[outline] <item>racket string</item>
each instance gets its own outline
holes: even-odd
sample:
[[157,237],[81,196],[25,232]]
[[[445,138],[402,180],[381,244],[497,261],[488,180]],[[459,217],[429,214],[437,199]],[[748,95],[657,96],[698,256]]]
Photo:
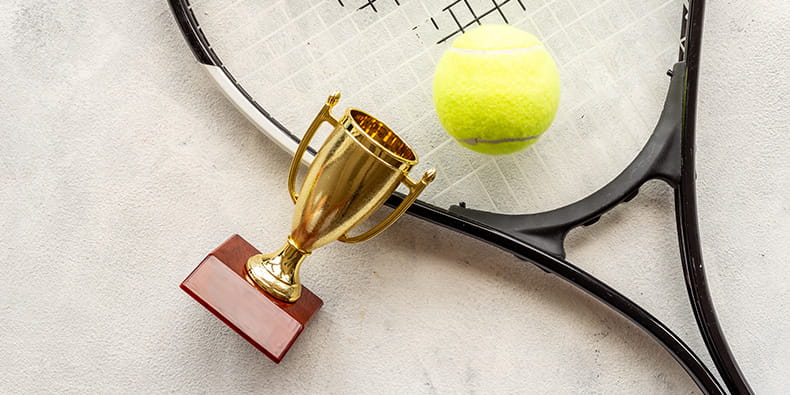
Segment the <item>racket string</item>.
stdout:
[[[373,10],[369,7],[351,10],[333,2],[311,3],[303,9],[278,2],[265,8],[265,15],[286,15],[290,23],[270,23],[265,33],[238,50],[241,40],[226,39],[231,50],[227,61],[242,87],[263,93],[252,95],[287,127],[300,135],[314,109],[308,98],[342,87],[346,103],[371,111],[405,134],[426,166],[436,166],[449,181],[426,192],[429,200],[445,200],[452,188],[466,189],[471,178],[481,207],[508,212],[556,207],[582,197],[609,180],[632,159],[648,136],[658,116],[666,80],[655,81],[652,76],[665,70],[669,63],[663,52],[627,36],[646,39],[642,25],[659,26],[658,31],[671,30],[658,25],[664,13],[657,11],[675,4],[678,0],[652,2],[648,5],[637,5],[619,0],[599,2],[541,1],[494,1],[498,8],[496,19],[501,10],[511,23],[537,33],[555,57],[563,75],[591,75],[589,79],[571,78],[564,80],[561,115],[540,143],[543,151],[565,150],[562,146],[573,140],[582,140],[588,152],[580,156],[599,164],[591,166],[578,163],[582,171],[566,170],[562,159],[553,154],[543,155],[536,152],[516,156],[516,167],[536,184],[532,188],[541,191],[542,199],[525,199],[517,193],[519,181],[507,179],[502,169],[513,165],[500,165],[500,159],[482,160],[472,157],[446,137],[430,111],[432,69],[445,46],[433,44],[446,35],[448,26],[447,13],[438,2],[403,1]],[[487,9],[482,8],[483,1],[456,1],[450,5],[466,8],[473,24],[485,20]],[[611,139],[628,141],[616,143],[622,150],[610,150],[606,143]],[[383,46],[368,38],[376,35],[388,38]],[[662,47],[677,50],[675,38]],[[492,193],[482,186],[500,184]],[[639,65],[637,70],[629,70],[622,65]],[[441,150],[449,150],[451,155],[436,155]],[[311,29],[300,27],[310,22],[315,23]],[[243,0],[233,3],[240,7],[248,4]],[[221,10],[226,16],[238,13]],[[591,176],[592,170],[606,173]],[[517,200],[523,203],[515,206],[510,200]],[[559,200],[561,196],[570,196],[569,200]]]

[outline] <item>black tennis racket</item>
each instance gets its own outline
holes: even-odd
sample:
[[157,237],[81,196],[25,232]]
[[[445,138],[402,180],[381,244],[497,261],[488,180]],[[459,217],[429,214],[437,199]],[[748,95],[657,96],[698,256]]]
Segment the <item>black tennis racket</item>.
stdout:
[[[683,367],[705,393],[752,393],[720,329],[705,277],[697,218],[695,187],[695,119],[704,0],[600,1],[540,0],[303,0],[269,1],[169,0],[176,19],[196,58],[233,103],[262,131],[288,152],[294,153],[303,132],[327,93],[342,88],[345,102],[372,112],[400,134],[421,155],[421,167],[437,167],[440,176],[408,213],[485,241],[553,273],[612,307],[655,338]],[[554,124],[534,147],[516,154],[492,158],[463,149],[443,132],[432,109],[430,85],[436,61],[454,37],[482,23],[508,23],[537,35],[556,59],[562,80],[562,101]],[[570,230],[595,223],[604,213],[636,196],[642,184],[653,179],[663,180],[674,189],[677,232],[688,293],[699,328],[724,385],[677,335],[637,304],[565,259],[564,240]],[[402,198],[396,193],[388,203],[396,206]]]

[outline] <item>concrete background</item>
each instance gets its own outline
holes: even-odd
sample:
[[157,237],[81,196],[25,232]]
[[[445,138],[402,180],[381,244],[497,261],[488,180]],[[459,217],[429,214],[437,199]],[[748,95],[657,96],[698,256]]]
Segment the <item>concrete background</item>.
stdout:
[[[556,278],[484,244],[408,217],[378,238],[361,245],[331,245],[315,253],[303,271],[304,280],[326,303],[281,365],[276,366],[177,288],[180,282],[208,252],[233,233],[240,233],[263,251],[278,246],[287,231],[291,208],[284,185],[290,158],[274,146],[231,107],[193,61],[163,0],[103,1],[8,0],[0,3],[0,222],[0,392],[5,393],[250,393],[471,393],[475,392],[544,393],[691,393],[697,389],[680,367],[654,342],[623,319]],[[699,188],[704,247],[712,290],[723,326],[744,371],[758,393],[786,393],[790,387],[787,370],[790,365],[790,267],[787,263],[790,220],[788,69],[790,6],[779,0],[711,1],[708,6],[699,117]],[[702,353],[703,347],[687,304],[677,257],[670,190],[657,183],[648,185],[635,201],[612,212],[593,228],[574,231],[567,244],[571,259],[644,305]]]

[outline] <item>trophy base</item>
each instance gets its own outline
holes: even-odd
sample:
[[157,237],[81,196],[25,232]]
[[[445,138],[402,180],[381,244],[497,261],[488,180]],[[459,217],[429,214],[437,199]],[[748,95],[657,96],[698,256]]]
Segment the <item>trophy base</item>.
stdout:
[[208,255],[180,285],[183,290],[254,346],[276,363],[280,362],[313,315],[322,306],[323,301],[306,288],[302,286],[302,296],[294,303],[284,302],[271,296],[256,286],[247,278],[245,265],[250,257],[261,253],[239,235],[234,235]]

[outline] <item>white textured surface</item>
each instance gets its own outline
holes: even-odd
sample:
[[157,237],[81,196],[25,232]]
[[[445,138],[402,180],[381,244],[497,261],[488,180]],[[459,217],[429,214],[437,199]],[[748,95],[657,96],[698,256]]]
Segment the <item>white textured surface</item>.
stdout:
[[[408,217],[380,237],[361,245],[332,245],[316,252],[302,272],[306,282],[326,303],[281,365],[274,365],[176,287],[207,253],[232,233],[240,233],[262,250],[278,246],[287,231],[291,207],[284,188],[289,158],[236,113],[192,60],[164,1],[94,2],[39,0],[0,3],[0,105],[0,256],[5,267],[0,276],[0,392],[273,392],[284,383],[297,392],[560,392],[687,393],[696,389],[679,366],[648,337],[605,308],[555,278],[483,244]],[[699,192],[705,256],[719,315],[742,367],[758,393],[783,393],[790,385],[785,372],[790,363],[788,237],[790,233],[788,107],[788,28],[790,11],[781,0],[710,2],[707,14],[699,120]],[[629,204],[617,209],[594,227],[573,232],[568,243],[570,258],[647,307],[698,350],[703,349],[687,304],[678,264],[670,191],[656,182]]]

